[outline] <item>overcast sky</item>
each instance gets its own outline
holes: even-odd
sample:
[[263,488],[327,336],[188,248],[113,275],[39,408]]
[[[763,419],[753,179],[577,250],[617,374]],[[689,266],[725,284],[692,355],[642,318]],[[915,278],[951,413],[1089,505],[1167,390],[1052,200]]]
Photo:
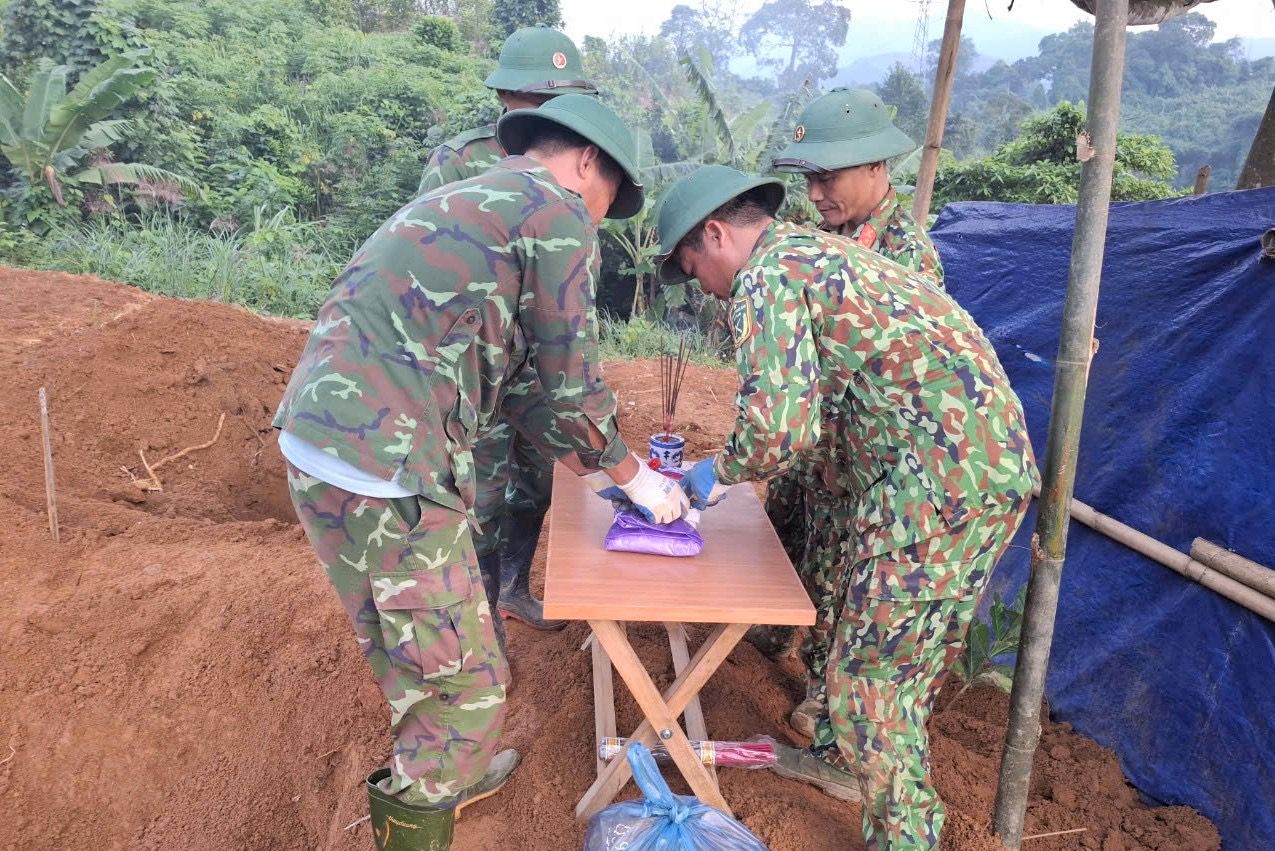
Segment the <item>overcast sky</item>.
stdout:
[[[640,0],[615,5],[597,0],[562,0],[561,6],[568,33],[579,42],[586,35],[606,36],[615,32],[656,32],[678,0]],[[1068,0],[1015,0],[1013,11],[1006,11],[1009,0],[970,0],[966,8],[966,22],[977,15],[986,23],[990,12],[993,21],[1002,20],[1046,32],[1067,30],[1074,22],[1092,18],[1074,7]],[[1270,0],[1220,0],[1201,5],[1200,11],[1218,24],[1218,39],[1227,39],[1235,36],[1265,38],[1275,37],[1275,11]],[[874,24],[914,24],[918,16],[919,0],[841,0],[852,12],[851,29],[869,28]],[[943,0],[931,0],[928,28],[931,39],[941,35],[946,4]],[[739,8],[745,15],[759,7],[763,0],[739,0]],[[694,8],[698,0],[681,0]],[[1034,53],[1035,44],[1023,53]],[[898,49],[892,46],[883,46],[883,50]]]

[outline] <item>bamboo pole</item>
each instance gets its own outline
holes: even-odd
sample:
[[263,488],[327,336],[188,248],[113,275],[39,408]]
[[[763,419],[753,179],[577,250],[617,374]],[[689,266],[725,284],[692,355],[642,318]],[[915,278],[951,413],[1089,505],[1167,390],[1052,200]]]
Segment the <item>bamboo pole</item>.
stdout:
[[1275,622],[1275,600],[1203,562],[1107,515],[1078,500],[1072,499],[1070,513],[1075,520],[1198,583],[1266,619]]
[[1191,546],[1191,556],[1196,560],[1270,598],[1275,598],[1275,570],[1241,556],[1205,539],[1196,537]]
[[1039,715],[1053,634],[1067,536],[1089,368],[1094,348],[1094,329],[1110,201],[1124,59],[1128,0],[1099,0],[1093,46],[1087,122],[1093,156],[1083,163],[1046,450],[1044,459],[1042,493],[1032,545],[1031,568],[1019,653],[1015,668],[1009,718],[995,804],[994,827],[1007,851],[1020,851],[1033,757],[1041,731]]
[[46,495],[46,503],[50,532],[55,543],[60,543],[60,534],[51,445],[51,432],[49,420],[46,389],[41,387],[38,393],[42,438],[42,445]]
[[962,29],[965,0],[949,0],[922,154],[917,176],[912,205],[912,216],[924,227],[929,213],[954,76]]

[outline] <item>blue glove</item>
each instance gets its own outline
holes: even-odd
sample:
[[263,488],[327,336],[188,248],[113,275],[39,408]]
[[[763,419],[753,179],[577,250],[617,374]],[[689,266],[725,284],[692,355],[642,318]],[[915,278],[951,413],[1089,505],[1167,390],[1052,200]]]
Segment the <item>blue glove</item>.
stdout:
[[716,455],[705,458],[696,463],[684,476],[681,483],[689,498],[692,507],[700,511],[717,504],[726,494],[729,487],[718,482],[715,466]]

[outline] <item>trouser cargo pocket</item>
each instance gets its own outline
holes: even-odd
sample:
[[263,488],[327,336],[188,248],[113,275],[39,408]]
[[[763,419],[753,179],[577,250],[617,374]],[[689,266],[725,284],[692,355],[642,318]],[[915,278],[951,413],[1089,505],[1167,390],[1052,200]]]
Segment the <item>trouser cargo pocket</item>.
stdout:
[[465,636],[462,608],[473,592],[470,567],[462,561],[435,568],[377,574],[371,580],[373,600],[379,616],[386,651],[396,662],[419,670],[423,680],[452,676],[462,670],[467,655],[472,654],[476,636]]

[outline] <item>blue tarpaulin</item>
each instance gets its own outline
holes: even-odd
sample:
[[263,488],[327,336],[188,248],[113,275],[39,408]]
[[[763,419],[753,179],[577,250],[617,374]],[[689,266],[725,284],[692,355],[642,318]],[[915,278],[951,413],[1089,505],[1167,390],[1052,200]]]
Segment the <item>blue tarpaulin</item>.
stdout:
[[[1112,204],[1096,329],[1100,344],[1090,375],[1075,495],[1098,510],[1184,552],[1197,535],[1275,567],[1275,261],[1261,259],[1260,236],[1275,225],[1275,188],[1155,202]],[[1052,713],[1116,752],[1128,777],[1147,797],[1195,807],[1218,824],[1226,851],[1275,850],[1275,625],[1167,568],[1072,521],[1047,688]],[[948,288],[988,333],[1022,401],[1038,456],[1044,453],[1074,219],[1074,207],[955,202],[944,209],[931,233],[941,252]],[[991,589],[1011,598],[1026,579],[1034,509],[992,580]]]

